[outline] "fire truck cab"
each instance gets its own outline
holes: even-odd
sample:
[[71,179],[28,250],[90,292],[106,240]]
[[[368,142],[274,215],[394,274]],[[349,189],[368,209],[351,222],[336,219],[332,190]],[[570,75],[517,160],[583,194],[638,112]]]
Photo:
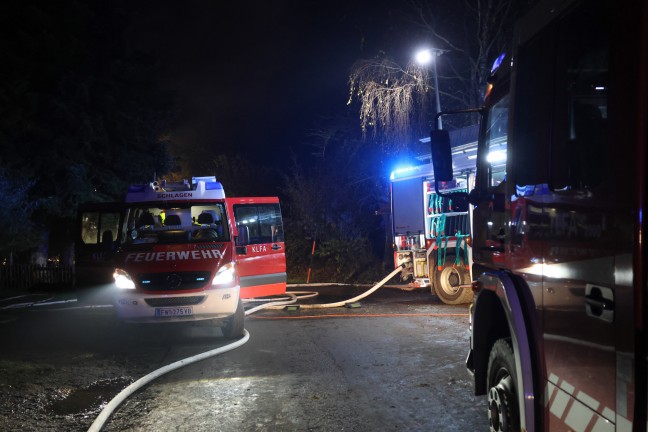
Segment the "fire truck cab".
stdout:
[[119,228],[114,259],[114,304],[117,318],[127,322],[152,323],[178,321],[214,320],[220,326],[225,337],[234,338],[242,335],[244,328],[244,310],[241,298],[265,296],[286,293],[286,268],[282,218],[278,198],[266,197],[226,198],[222,185],[213,177],[194,177],[192,181],[172,182],[159,181],[131,186],[120,209]]
[[[518,23],[511,56],[502,58],[491,78],[492,89],[483,112],[477,151],[476,182],[468,198],[473,206],[473,288],[476,293],[471,309],[470,344],[467,366],[473,376],[476,395],[487,395],[490,431],[646,431],[648,400],[646,311],[647,301],[645,222],[647,192],[648,104],[648,3],[638,0],[620,2],[542,0]],[[449,140],[440,132],[432,133],[432,154],[439,163],[434,176],[445,181],[453,176]],[[494,142],[503,136],[507,143],[505,177],[496,182],[488,155]]]

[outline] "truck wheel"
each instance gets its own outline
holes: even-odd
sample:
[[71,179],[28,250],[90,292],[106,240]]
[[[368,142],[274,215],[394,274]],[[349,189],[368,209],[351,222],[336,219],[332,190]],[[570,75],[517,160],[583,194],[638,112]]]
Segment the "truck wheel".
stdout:
[[510,344],[510,339],[500,339],[496,341],[491,350],[488,363],[487,384],[489,388],[488,397],[490,432],[511,432],[520,430],[518,402],[517,396],[516,371],[514,356],[512,348]]
[[243,336],[244,332],[244,325],[245,313],[242,301],[239,297],[237,308],[235,313],[231,317],[226,318],[221,328],[224,337],[228,339],[238,338]]
[[437,269],[435,273],[434,286],[434,291],[439,298],[446,304],[459,304],[472,302],[473,294],[471,287],[463,288],[459,285],[470,285],[470,274],[468,270],[461,266],[453,267],[455,261],[454,257],[450,256],[446,258],[444,268],[440,271]]

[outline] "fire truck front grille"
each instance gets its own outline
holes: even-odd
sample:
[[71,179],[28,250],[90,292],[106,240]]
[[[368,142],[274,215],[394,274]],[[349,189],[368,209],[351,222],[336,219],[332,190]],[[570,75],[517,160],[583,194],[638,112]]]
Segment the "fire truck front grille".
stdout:
[[139,286],[147,291],[172,291],[198,289],[206,285],[210,280],[211,272],[174,272],[170,273],[142,274],[139,280]]
[[178,297],[156,298],[146,298],[145,300],[148,305],[152,307],[158,307],[181,306],[187,306],[200,304],[205,298],[205,296],[191,296],[189,297]]

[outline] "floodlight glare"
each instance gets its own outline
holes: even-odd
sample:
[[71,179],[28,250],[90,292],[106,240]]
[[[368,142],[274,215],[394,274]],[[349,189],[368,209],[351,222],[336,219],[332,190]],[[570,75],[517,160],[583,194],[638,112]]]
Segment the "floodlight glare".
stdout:
[[432,61],[433,57],[431,50],[427,49],[426,50],[422,50],[416,53],[415,58],[416,62],[422,65],[428,64]]

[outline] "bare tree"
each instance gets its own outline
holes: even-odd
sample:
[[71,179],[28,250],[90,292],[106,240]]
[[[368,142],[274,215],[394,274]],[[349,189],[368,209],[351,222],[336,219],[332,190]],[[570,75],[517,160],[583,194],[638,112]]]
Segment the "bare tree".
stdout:
[[369,131],[374,139],[380,134],[385,138],[382,143],[395,142],[405,142],[411,132],[411,125],[413,121],[420,122],[424,116],[424,111],[416,108],[424,105],[430,88],[428,84],[429,79],[427,70],[412,63],[404,68],[386,57],[381,59],[360,60],[354,64],[349,78],[350,90],[349,105],[355,97],[360,103],[360,124],[364,137]]
[[512,30],[515,6],[520,1],[512,0],[465,0],[456,3],[456,8],[446,9],[442,12],[431,2],[416,0],[410,0],[412,13],[409,17],[410,24],[422,31],[436,47],[447,51],[449,59],[439,66],[445,73],[438,78],[447,82],[441,94],[449,104],[456,103],[465,106],[477,106],[482,103],[492,62],[508,45]]
[[386,58],[378,60],[360,60],[353,65],[350,75],[350,104],[355,98],[360,104],[360,124],[365,135],[370,129],[373,136],[381,134],[385,142],[401,139],[412,132],[412,124],[417,124],[429,111],[428,96],[439,90],[443,109],[476,107],[482,103],[491,63],[507,45],[511,32],[514,7],[523,0],[464,0],[460,2],[436,2],[416,0],[408,0],[409,11],[404,19],[409,29],[423,36],[436,49],[443,50],[444,54],[437,65],[440,88],[435,90],[430,83],[428,70],[412,63],[403,68],[393,61]]

